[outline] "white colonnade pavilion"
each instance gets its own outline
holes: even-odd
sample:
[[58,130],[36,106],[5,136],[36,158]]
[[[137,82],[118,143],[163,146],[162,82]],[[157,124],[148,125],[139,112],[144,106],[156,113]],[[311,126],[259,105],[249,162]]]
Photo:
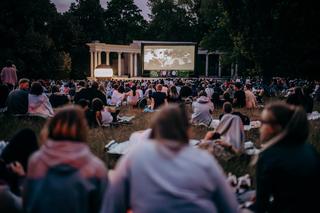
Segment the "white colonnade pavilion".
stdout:
[[[138,57],[141,61],[141,41],[133,41],[133,43],[129,45],[120,45],[101,43],[97,41],[91,43],[87,43],[87,46],[89,46],[90,52],[90,77],[94,79],[94,71],[98,66],[102,64],[102,53],[105,53],[105,57],[106,65],[110,66],[110,53],[117,53],[117,65],[113,63],[112,68],[118,72],[116,72],[118,77],[130,76],[131,77],[139,77],[143,75],[139,70],[139,65]],[[198,55],[205,55],[205,77],[209,77],[209,59],[210,55],[218,55],[218,70],[217,77],[222,77],[222,69],[221,58],[224,53],[217,51],[211,51],[200,49],[198,49]],[[237,76],[238,72],[238,68],[237,64],[231,64],[231,77]],[[124,68],[127,67],[127,69]]]

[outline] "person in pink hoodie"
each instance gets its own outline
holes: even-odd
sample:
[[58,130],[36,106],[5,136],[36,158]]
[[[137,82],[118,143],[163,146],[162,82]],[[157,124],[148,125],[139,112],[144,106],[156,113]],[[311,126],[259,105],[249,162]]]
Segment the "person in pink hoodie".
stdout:
[[64,213],[80,213],[99,212],[103,195],[108,183],[107,169],[105,168],[104,163],[92,154],[87,144],[87,140],[88,128],[84,113],[79,107],[71,106],[67,106],[59,111],[47,124],[42,133],[42,138],[46,141],[39,151],[34,154],[29,160],[28,171],[24,194],[24,211],[28,213],[31,212],[42,212],[51,213],[55,212]]
[[14,67],[12,62],[8,60],[6,63],[6,66],[2,69],[1,74],[1,82],[8,85],[10,88],[10,90],[14,88],[14,87],[17,83],[17,76],[15,67]]

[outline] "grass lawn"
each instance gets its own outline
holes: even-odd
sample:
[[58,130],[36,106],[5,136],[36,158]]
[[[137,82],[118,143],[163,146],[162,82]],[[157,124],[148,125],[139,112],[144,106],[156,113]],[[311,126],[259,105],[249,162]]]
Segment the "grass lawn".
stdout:
[[[110,128],[103,128],[91,129],[89,132],[89,145],[93,153],[103,160],[109,167],[115,164],[116,158],[114,157],[108,159],[104,151],[104,145],[111,140],[115,140],[120,142],[128,140],[132,132],[145,129],[149,127],[153,113],[142,113],[141,110],[122,108],[120,115],[135,115],[133,122],[133,124]],[[9,140],[17,130],[28,127],[32,129],[37,133],[39,133],[45,122],[42,118],[18,118],[10,116],[0,115],[0,140]],[[254,176],[254,168],[248,164],[250,164],[250,158],[244,156],[236,157],[227,162],[219,161],[225,172],[231,172],[237,175],[243,175],[248,173]],[[320,151],[320,120],[315,121],[311,121],[311,132],[309,142],[315,145],[318,151]],[[259,147],[259,129],[253,129],[246,132],[246,141],[250,140],[255,143]],[[197,139],[202,139],[207,131],[206,127],[196,127],[192,126],[192,138]],[[244,114],[248,116],[253,120],[260,118],[261,109],[255,110],[239,110]],[[221,108],[214,111],[214,118],[217,118],[221,112]],[[320,104],[316,104],[315,110],[320,111]],[[188,108],[191,113],[191,107]]]

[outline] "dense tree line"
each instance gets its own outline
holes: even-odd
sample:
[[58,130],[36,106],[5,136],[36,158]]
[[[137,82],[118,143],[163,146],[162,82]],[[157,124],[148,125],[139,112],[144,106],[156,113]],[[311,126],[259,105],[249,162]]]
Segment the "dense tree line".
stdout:
[[216,0],[148,0],[151,13],[148,21],[143,17],[140,9],[135,5],[133,0],[111,0],[107,2],[104,9],[100,4],[99,0],[76,0],[67,12],[60,14],[49,0],[0,0],[0,7],[0,64],[4,64],[7,59],[12,59],[19,70],[19,75],[35,78],[83,78],[88,75],[89,65],[89,51],[85,44],[95,40],[108,43],[128,44],[135,40],[180,41],[197,41],[201,47],[211,50],[219,50],[225,52],[223,64],[238,63],[242,74],[261,74],[267,79],[275,75],[317,77],[320,63],[320,37],[316,30],[319,26],[320,19],[317,14],[320,8],[311,2],[304,2],[296,0],[252,0],[248,1]]

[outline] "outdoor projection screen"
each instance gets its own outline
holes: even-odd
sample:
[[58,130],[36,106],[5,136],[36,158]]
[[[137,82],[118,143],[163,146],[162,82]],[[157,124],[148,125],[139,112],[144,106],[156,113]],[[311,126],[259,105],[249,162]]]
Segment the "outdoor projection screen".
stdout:
[[175,70],[194,71],[195,67],[195,53],[196,49],[195,45],[146,45],[143,47],[144,59],[144,70],[156,70],[154,71],[160,70]]

